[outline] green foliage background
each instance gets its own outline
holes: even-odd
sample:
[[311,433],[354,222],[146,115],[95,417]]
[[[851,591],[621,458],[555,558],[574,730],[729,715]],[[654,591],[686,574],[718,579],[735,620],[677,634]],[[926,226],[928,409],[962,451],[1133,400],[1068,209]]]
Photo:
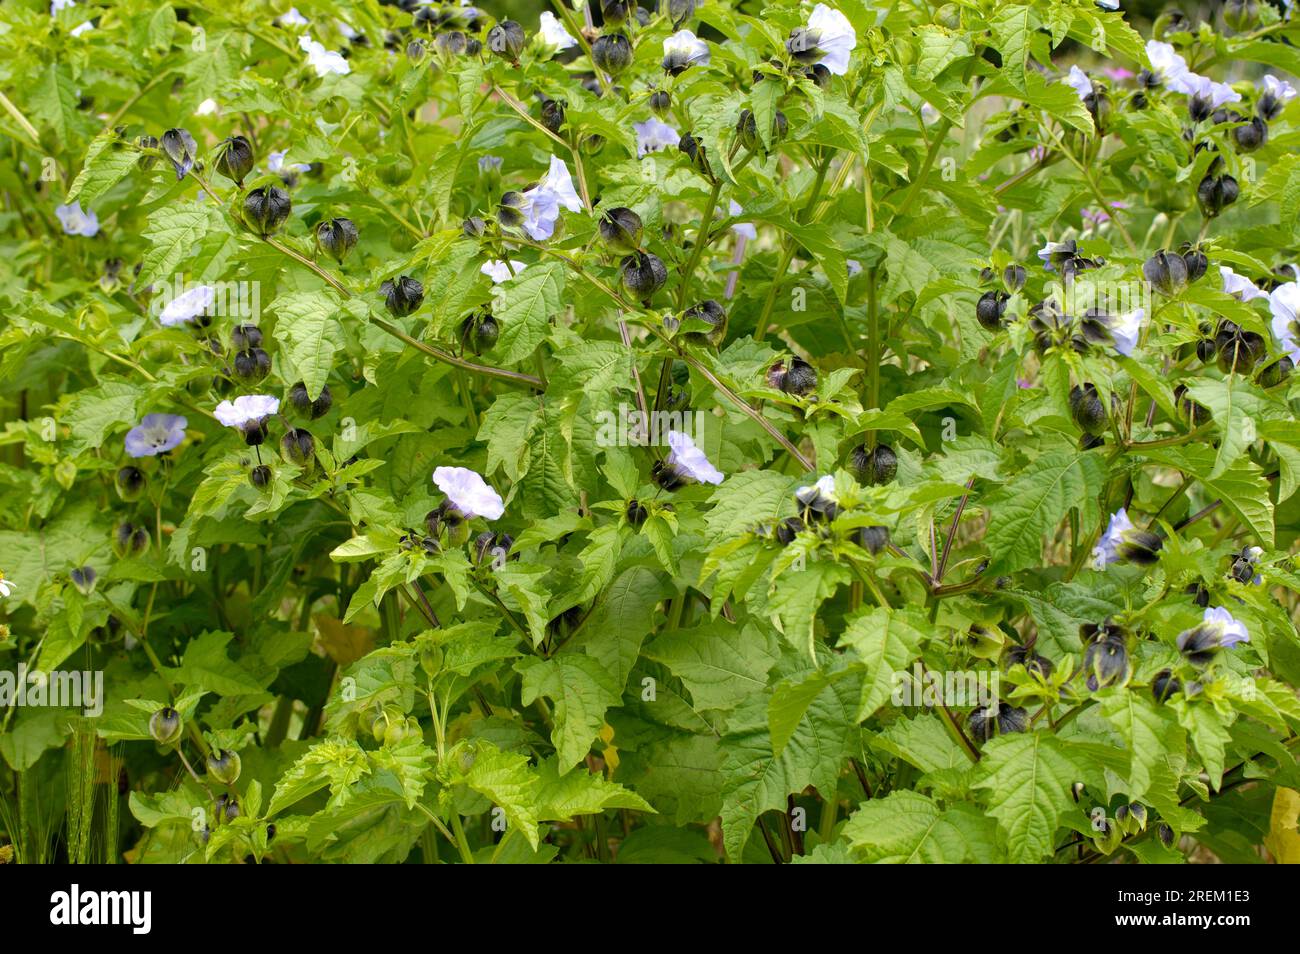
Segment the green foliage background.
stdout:
[[[275,862],[1166,862],[1295,858],[1300,645],[1295,626],[1300,445],[1294,379],[1273,383],[1196,358],[1195,343],[1225,319],[1264,338],[1270,363],[1281,355],[1264,303],[1242,303],[1221,291],[1219,265],[1267,283],[1300,257],[1297,106],[1287,106],[1249,157],[1234,149],[1233,121],[1191,123],[1184,96],[1154,89],[1137,109],[1132,78],[1103,78],[1103,66],[1146,67],[1145,34],[1087,0],[836,3],[857,32],[850,70],[819,87],[785,50],[812,5],[703,3],[685,23],[710,40],[711,61],[671,78],[660,68],[666,16],[634,29],[635,62],[603,96],[582,84],[592,71],[585,47],[554,58],[533,43],[514,64],[501,57],[412,50],[413,15],[392,5],[301,0],[306,29],[274,24],[289,4],[125,1],[59,10],[32,1],[0,7],[0,525],[0,571],[17,588],[0,605],[0,669],[104,671],[103,715],[11,705],[0,715],[0,860]],[[1126,358],[1107,343],[1037,345],[1028,310],[1049,293],[1036,249],[1073,238],[1105,281],[1137,281],[1151,253],[1199,242],[1209,274],[1153,304],[1142,343]],[[1167,36],[1194,67],[1237,84],[1249,113],[1263,72],[1300,75],[1300,31],[1265,4],[1255,23],[1231,31],[1209,10]],[[228,381],[230,317],[204,330],[159,325],[149,287],[176,278],[256,283],[271,375],[255,386]],[[661,450],[599,441],[601,414],[665,401],[675,387],[703,417],[702,449],[727,479],[663,492],[651,480]],[[891,699],[896,672],[995,673],[1023,728],[980,741],[969,705],[900,707]],[[566,162],[585,201],[546,242],[495,226],[501,195],[539,181],[553,154]],[[505,498],[505,517],[425,541],[437,465],[474,468]],[[599,240],[600,211],[632,207],[669,279],[644,305],[620,283],[620,257]],[[248,135],[257,161],[242,190],[283,185],[293,200],[283,231],[264,240],[241,222],[244,192],[214,167],[220,141]],[[114,490],[126,433],[148,412],[186,415],[186,441],[165,458],[145,458],[146,494],[128,503]],[[1164,538],[1156,564],[1094,567],[1088,557],[1119,507]],[[1247,627],[1251,639],[1197,667],[1174,642],[1202,620],[1197,588]],[[704,143],[707,169],[673,148],[638,158],[636,131],[654,88],[671,90],[670,124]],[[256,391],[286,400],[258,452],[211,417],[219,399]],[[1109,621],[1123,635],[1124,676],[1092,691],[1084,627]],[[1099,446],[1082,451],[1069,391],[1086,380],[1102,392],[1109,422]],[[1196,188],[1216,154],[1241,184],[1241,199],[1212,220],[1197,210]],[[717,348],[665,320],[708,297],[725,303],[729,322]],[[976,301],[1015,263],[1029,274],[994,331],[976,321]],[[199,164],[183,178],[141,138],[180,126],[195,136]],[[837,511],[794,532],[796,489],[832,474]],[[314,245],[315,226],[336,215],[355,222],[361,239],[341,267]],[[1113,105],[1103,129],[1061,76],[1073,62],[1091,70]],[[798,354],[817,368],[818,386],[803,396],[772,387],[767,369]],[[317,76],[298,47],[299,28],[349,57],[349,74]],[[380,284],[403,274],[423,282],[424,304],[408,317],[387,312]],[[490,306],[501,337],[478,356],[461,347],[461,321]],[[853,466],[854,448],[895,450],[897,476],[874,486]],[[73,199],[99,216],[94,237],[65,234],[53,210]],[[295,382],[333,395],[329,413],[310,421],[286,402]],[[287,426],[311,430],[316,459],[296,464],[276,452]],[[472,539],[487,529],[511,534],[509,561],[483,560]],[[181,714],[180,742],[160,747],[149,721],[165,705]],[[238,752],[242,769],[229,784],[203,769],[213,751]],[[112,541],[123,521],[145,529],[144,553],[119,556]],[[527,268],[495,288],[479,267],[505,257]],[[1234,554],[1258,545],[1257,583],[1231,576]],[[1150,687],[1162,669],[1178,673],[1185,690],[1162,702]],[[558,134],[544,127],[538,94],[567,104]],[[310,168],[283,181],[266,163],[279,150]],[[544,4],[506,4],[531,38]],[[757,117],[757,143],[738,141],[742,109]],[[884,526],[893,546],[868,548],[860,529]],[[267,489],[248,481],[259,458],[274,470]],[[1190,424],[1184,392],[1213,416]],[[461,231],[470,215],[488,222],[482,238]],[[349,46],[340,18],[370,39]],[[759,235],[737,254],[740,222]]]

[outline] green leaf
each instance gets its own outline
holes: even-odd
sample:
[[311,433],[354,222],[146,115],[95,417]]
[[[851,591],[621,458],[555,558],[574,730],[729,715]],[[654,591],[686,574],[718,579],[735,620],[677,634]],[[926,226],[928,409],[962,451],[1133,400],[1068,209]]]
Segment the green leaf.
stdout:
[[88,149],[82,168],[69,188],[65,204],[80,201],[85,209],[89,209],[91,204],[132,171],[139,154],[121,143],[113,132],[105,132],[95,138]]
[[905,790],[893,792],[885,797],[864,802],[845,824],[843,835],[863,858],[870,863],[907,864],[957,864],[967,859],[968,851],[965,834],[947,819],[945,812],[934,800],[920,793]]
[[283,340],[285,353],[306,387],[309,399],[314,400],[319,396],[332,368],[335,353],[344,347],[343,330],[337,318],[341,303],[335,294],[324,291],[292,293],[278,297],[269,308],[277,316],[276,335]]
[[1053,531],[1071,508],[1079,507],[1083,524],[1094,523],[1098,518],[1097,498],[1105,476],[1104,460],[1099,454],[1053,451],[1038,457],[1020,474],[990,496],[985,505],[992,519],[984,541],[990,552],[989,575],[1004,574],[1039,564],[1042,557],[1043,537]]
[[550,318],[562,309],[561,293],[564,287],[564,267],[561,263],[550,262],[530,267],[521,274],[494,288],[499,297],[494,307],[494,314],[500,326],[499,338],[494,349],[495,356],[503,363],[510,364],[526,359],[548,335]]
[[576,653],[563,653],[550,659],[531,657],[520,660],[513,667],[522,675],[521,702],[528,706],[540,697],[550,698],[553,704],[554,727],[551,736],[559,763],[567,772],[585,757],[604,722],[607,709],[620,701],[620,689],[613,675],[594,657]]
[[1101,710],[1105,718],[1120,731],[1128,746],[1131,758],[1129,777],[1130,789],[1128,793],[1131,799],[1138,800],[1144,796],[1151,783],[1151,768],[1171,752],[1181,753],[1185,743],[1183,737],[1168,707],[1158,707],[1149,699],[1126,687],[1106,691],[1108,695],[1102,699]]
[[841,638],[842,645],[852,649],[866,674],[856,720],[863,721],[875,713],[893,694],[897,674],[905,671],[920,653],[921,647],[933,630],[920,608],[889,609],[878,607],[856,617],[850,623]]
[[1059,819],[1064,812],[1077,809],[1071,796],[1071,785],[1080,778],[1080,770],[1054,736],[1041,733],[1019,733],[994,739],[984,745],[977,788],[988,789],[988,813],[997,820],[1008,841],[1008,860],[1014,863],[1037,863],[1052,852]]
[[742,626],[723,620],[686,630],[671,631],[656,638],[644,651],[645,657],[666,665],[684,684],[698,708],[728,710],[755,694],[765,691],[767,673],[777,661],[779,651],[763,628],[752,622]]

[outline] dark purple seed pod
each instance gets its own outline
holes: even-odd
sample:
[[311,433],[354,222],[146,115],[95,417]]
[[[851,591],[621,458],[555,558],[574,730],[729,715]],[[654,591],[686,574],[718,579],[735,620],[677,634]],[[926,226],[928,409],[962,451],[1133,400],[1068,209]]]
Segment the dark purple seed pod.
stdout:
[[1167,296],[1173,296],[1186,287],[1189,279],[1187,263],[1182,256],[1161,249],[1143,264],[1143,275],[1155,290]]
[[996,331],[1001,329],[1003,316],[1010,296],[1006,292],[998,291],[988,291],[983,294],[977,302],[976,311],[976,317],[981,326],[990,331]]
[[193,137],[186,129],[173,128],[166,131],[159,142],[161,149],[172,163],[178,182],[193,168],[197,151],[197,146]]
[[892,447],[886,444],[880,444],[870,450],[863,444],[854,449],[850,456],[849,467],[859,482],[869,485],[882,485],[891,482],[897,474],[898,462],[897,457]]
[[246,222],[262,236],[267,236],[278,230],[284,223],[291,211],[292,203],[287,192],[275,186],[266,186],[250,191],[245,198],[243,208]]
[[517,64],[527,41],[524,31],[520,24],[512,20],[504,20],[496,25],[488,32],[486,40],[489,51],[513,63]]
[[1107,427],[1108,417],[1104,404],[1095,385],[1087,381],[1081,386],[1074,386],[1070,391],[1069,403],[1074,421],[1085,433],[1095,436],[1102,434]]
[[235,182],[241,187],[245,178],[254,167],[255,159],[250,141],[241,135],[226,138],[218,147],[218,153],[214,164],[218,172]]
[[890,532],[888,528],[882,525],[874,525],[859,528],[857,532],[857,542],[874,556],[890,545]]
[[612,251],[622,253],[632,253],[640,249],[643,230],[642,219],[633,210],[623,207],[617,207],[603,211],[599,223],[599,231],[602,239]]
[[388,311],[396,317],[404,317],[410,315],[420,307],[424,299],[424,289],[419,281],[403,274],[395,279],[385,280],[381,285],[381,294],[383,294]]
[[701,321],[711,326],[707,332],[689,332],[684,336],[685,340],[700,344],[707,344],[718,348],[725,336],[727,324],[727,314],[722,305],[715,300],[709,299],[692,306],[683,313],[682,321],[691,319]]
[[236,326],[231,333],[231,341],[232,349],[236,351],[243,351],[260,347],[263,340],[263,334],[257,325],[243,323]]
[[656,90],[649,96],[649,105],[652,112],[657,116],[661,118],[668,114],[671,110],[671,96],[666,90]]
[[633,499],[628,502],[625,513],[627,519],[630,524],[638,527],[644,523],[648,516],[648,510],[637,499]]
[[139,499],[143,493],[146,482],[145,476],[140,469],[131,465],[120,468],[116,475],[115,484],[119,497],[126,502],[133,502]]
[[310,399],[305,383],[300,381],[291,388],[289,396],[289,403],[300,413],[308,416],[313,420],[318,419],[328,413],[332,406],[332,396],[328,385],[322,386],[321,392],[315,400]]
[[256,383],[264,379],[269,373],[271,369],[271,360],[267,352],[260,348],[253,348],[248,350],[237,352],[233,360],[232,370],[234,378],[244,384]]
[[593,64],[599,69],[613,76],[621,74],[632,63],[633,51],[629,39],[621,33],[604,33],[591,44],[591,56]]
[[255,466],[250,470],[249,477],[250,484],[255,488],[259,490],[263,490],[268,487],[271,483],[273,475],[270,467],[264,464]]
[[323,250],[341,264],[357,243],[359,236],[356,226],[350,219],[339,217],[320,222],[316,229],[316,241]]
[[624,287],[640,301],[648,302],[652,297],[667,282],[667,270],[662,260],[652,253],[644,251],[638,251],[622,259],[621,274]]
[[314,463],[315,457],[314,451],[315,447],[314,438],[310,432],[303,428],[293,428],[286,432],[281,441],[281,454],[288,461],[300,466],[308,466]]

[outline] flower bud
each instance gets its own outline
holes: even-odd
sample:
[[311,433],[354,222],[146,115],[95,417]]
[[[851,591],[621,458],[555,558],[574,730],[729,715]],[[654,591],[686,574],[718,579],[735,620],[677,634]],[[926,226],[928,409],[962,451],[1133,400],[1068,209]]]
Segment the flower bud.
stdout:
[[1209,263],[1206,254],[1198,247],[1192,247],[1188,242],[1184,244],[1180,251],[1185,264],[1189,283],[1195,283],[1207,272]]
[[768,383],[774,388],[799,396],[807,395],[816,387],[818,380],[817,369],[800,357],[793,356],[787,369],[784,361],[779,360],[770,368],[767,374]]
[[1183,257],[1162,249],[1143,264],[1143,275],[1155,290],[1167,296],[1175,295],[1187,285],[1189,277],[1187,264]]
[[982,294],[976,305],[976,317],[981,326],[991,332],[999,330],[1002,326],[1002,319],[1010,296],[1006,292],[996,291],[989,291]]
[[1207,218],[1215,217],[1237,200],[1239,193],[1238,181],[1230,175],[1222,175],[1216,176],[1208,175],[1200,181],[1197,191],[1197,198],[1203,214]]
[[609,209],[602,213],[599,223],[599,231],[602,239],[611,250],[620,253],[631,253],[640,249],[643,229],[642,219],[630,208],[618,207]]
[[489,51],[517,65],[521,54],[527,42],[527,38],[521,25],[513,20],[503,20],[490,30],[487,35],[487,46]]
[[707,344],[717,348],[725,336],[727,324],[727,314],[722,305],[715,300],[710,299],[699,303],[686,310],[683,314],[682,320],[701,321],[711,326],[706,332],[688,331],[684,336],[684,340],[697,344]]
[[674,32],[678,30],[694,13],[696,5],[695,0],[668,0],[668,11]]
[[662,118],[671,111],[671,96],[666,90],[656,90],[649,96],[649,106],[652,112],[658,117]]
[[424,299],[424,289],[419,281],[403,274],[395,279],[385,280],[381,285],[381,292],[384,296],[387,309],[393,316],[402,317],[410,315],[420,307]]
[[250,471],[249,476],[250,485],[259,490],[263,490],[270,486],[273,476],[272,469],[267,465],[261,464],[253,467]]
[[1270,388],[1279,385],[1288,378],[1294,368],[1294,361],[1288,356],[1284,356],[1278,360],[1264,367],[1257,375],[1256,382],[1263,388]]
[[308,416],[313,420],[318,419],[328,413],[332,406],[332,397],[328,385],[323,386],[319,395],[315,400],[311,400],[304,382],[299,381],[291,389],[289,395],[289,403],[300,413]]
[[1212,419],[1210,410],[1187,396],[1187,386],[1181,383],[1174,388],[1173,395],[1179,411],[1188,421],[1191,426],[1195,427],[1208,422]]
[[857,532],[857,541],[859,545],[870,552],[873,556],[877,555],[890,544],[890,532],[888,527],[880,525],[860,527]]
[[1222,7],[1223,18],[1226,25],[1237,33],[1244,33],[1250,30],[1258,18],[1258,3],[1254,0],[1225,0]]
[[215,161],[216,170],[238,184],[242,188],[243,180],[253,170],[255,159],[251,145],[245,137],[238,135],[227,138],[218,146],[219,151]]
[[1158,839],[1165,848],[1170,848],[1174,844],[1175,838],[1175,834],[1172,828],[1168,824],[1161,822],[1156,828]]
[[[160,145],[158,138],[148,135],[140,137],[137,141],[137,147],[141,150],[152,150],[159,149]],[[142,154],[137,160],[137,164],[141,169],[146,170],[150,169],[153,165],[155,161],[155,156]]]
[[310,471],[315,459],[314,451],[315,443],[314,438],[310,432],[303,428],[294,428],[287,431],[281,441],[281,454],[288,461],[301,466],[306,465]]
[[1234,128],[1232,134],[1238,150],[1242,152],[1252,152],[1260,148],[1268,141],[1268,127],[1263,119],[1256,115],[1245,125]]
[[849,465],[857,480],[868,485],[880,485],[889,483],[896,477],[898,464],[897,457],[892,447],[886,444],[880,444],[870,450],[863,444],[854,449],[850,456]]
[[497,219],[500,225],[505,228],[519,228],[523,223],[525,218],[523,210],[527,203],[522,193],[515,191],[508,191],[501,196],[497,214]]
[[633,52],[631,44],[627,37],[620,33],[605,33],[597,38],[591,45],[591,60],[597,68],[613,76],[621,74],[632,62]]
[[548,98],[544,98],[541,105],[541,122],[550,132],[558,134],[564,125],[566,109],[564,101]]
[[971,711],[967,721],[967,730],[974,740],[982,743],[999,735],[1025,732],[1029,723],[1026,709],[995,702],[987,706],[980,706]]
[[244,351],[260,347],[263,340],[263,335],[258,326],[245,323],[235,326],[231,333],[231,344],[233,349],[237,351]]
[[144,553],[150,547],[150,537],[145,527],[137,527],[128,522],[124,522],[117,527],[114,536],[114,552],[120,557],[126,557],[138,555]]
[[482,237],[486,232],[487,226],[485,220],[480,217],[476,217],[472,216],[464,220],[462,224],[462,232],[465,237],[472,239],[477,239]]
[[635,498],[628,501],[625,513],[626,519],[631,525],[639,527],[643,524],[648,517],[648,509]]
[[478,355],[491,350],[499,338],[499,325],[493,316],[485,311],[468,315],[461,324],[460,337],[463,346]]
[[149,722],[149,733],[159,745],[167,746],[173,744],[179,739],[182,729],[182,721],[178,711],[166,705],[152,713]]
[[1088,689],[1094,691],[1101,687],[1119,683],[1128,677],[1128,655],[1125,636],[1119,632],[1112,632],[1089,644],[1085,652],[1083,664],[1084,671],[1090,673],[1087,680]]
[[707,151],[702,141],[698,139],[688,132],[681,136],[678,146],[679,151],[687,155],[691,161],[692,166],[702,174],[711,179],[712,175],[711,166],[707,157]]
[[651,252],[638,251],[622,259],[621,265],[622,283],[631,294],[644,303],[648,303],[652,296],[667,282],[667,271],[663,261]]
[[97,577],[96,571],[88,565],[74,568],[70,571],[70,579],[76,587],[82,594],[89,595],[94,588]]
[[271,360],[267,352],[260,348],[254,348],[238,352],[233,358],[233,376],[242,383],[249,384],[259,382],[267,376],[271,369]]
[[214,750],[207,757],[206,761],[207,773],[219,782],[226,785],[232,785],[239,777],[241,770],[241,758],[236,752],[225,750]]
[[1182,683],[1170,669],[1163,669],[1154,676],[1151,685],[1153,695],[1157,702],[1166,702],[1175,694],[1182,691]]
[[161,138],[159,145],[164,153],[172,163],[175,171],[177,180],[181,180],[193,168],[197,150],[196,142],[188,131],[178,128],[173,128],[166,131]]
[[619,26],[627,20],[630,12],[628,0],[603,0],[600,7],[603,24],[607,27],[612,26]]
[[355,246],[359,236],[357,228],[350,219],[339,217],[320,222],[316,229],[316,241],[321,248],[341,265],[343,261]]
[[1264,356],[1267,350],[1266,344],[1261,335],[1243,329],[1231,321],[1223,320],[1216,331],[1215,340],[1218,367],[1224,373],[1248,373]]
[[1094,384],[1087,382],[1080,386],[1074,386],[1071,390],[1069,400],[1073,421],[1086,433],[1096,437],[1104,432],[1108,423],[1108,416],[1103,402],[1097,389]]
[[804,521],[797,517],[790,517],[781,521],[774,530],[775,539],[783,546],[788,546],[805,527]]
[[142,471],[137,467],[129,465],[121,468],[116,474],[115,483],[118,495],[124,502],[134,502],[141,497],[146,483],[146,479]]
[[275,186],[266,186],[250,191],[245,198],[243,209],[246,222],[264,237],[276,232],[287,218],[291,210],[291,200],[287,192]]

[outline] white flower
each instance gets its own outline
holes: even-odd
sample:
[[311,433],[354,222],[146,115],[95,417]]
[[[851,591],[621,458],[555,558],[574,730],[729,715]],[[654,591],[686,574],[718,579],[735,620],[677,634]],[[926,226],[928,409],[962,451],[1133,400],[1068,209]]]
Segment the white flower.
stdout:
[[201,102],[196,109],[194,115],[199,116],[214,114],[218,111],[219,106],[216,100],[212,98],[208,98]]
[[1113,12],[1119,10],[1119,0],[1095,0],[1096,5],[1101,9]]
[[852,277],[862,272],[863,268],[860,261],[851,259],[846,261],[846,266],[849,277]]
[[1300,343],[1297,339],[1298,326],[1297,315],[1300,311],[1300,286],[1295,282],[1289,282],[1277,287],[1269,296],[1269,304],[1272,317],[1271,328],[1282,348],[1295,363],[1300,364]]
[[1037,255],[1043,261],[1045,269],[1050,271],[1054,269],[1051,262],[1052,257],[1057,254],[1074,253],[1076,246],[1071,242],[1056,243],[1048,241],[1042,249],[1038,250]]
[[9,598],[15,588],[11,581],[4,577],[3,573],[0,571],[0,597]]
[[281,26],[306,26],[309,22],[295,7],[291,7],[288,12],[276,18],[275,23]]
[[718,485],[724,480],[724,475],[711,464],[702,450],[696,446],[690,436],[682,432],[670,430],[667,436],[670,453],[668,463],[681,475],[697,482]]
[[547,176],[537,185],[522,192],[524,203],[520,210],[524,216],[523,229],[534,240],[547,240],[552,236],[561,206],[573,212],[582,211],[582,203],[576,192],[569,172],[563,160],[552,156]]
[[1258,298],[1269,298],[1269,294],[1258,288],[1253,282],[1243,276],[1236,274],[1229,266],[1219,266],[1222,279],[1224,292],[1235,297],[1244,302],[1249,302]]
[[504,513],[504,503],[500,496],[478,473],[463,467],[437,467],[433,473],[433,481],[456,508],[467,518],[480,516],[488,520],[498,520]]
[[332,73],[344,75],[350,73],[350,67],[347,61],[340,53],[328,50],[319,42],[304,34],[299,37],[299,46],[307,55],[308,65],[315,69],[317,75],[322,77]]
[[293,173],[304,173],[310,170],[310,165],[301,163],[290,163],[286,166],[284,159],[288,150],[270,151],[267,156],[267,167],[270,172],[281,174],[286,172]]
[[1297,95],[1297,91],[1289,82],[1278,79],[1271,74],[1266,74],[1262,80],[1265,95],[1270,96],[1280,105],[1284,105]]
[[1114,341],[1116,350],[1122,355],[1127,356],[1131,355],[1139,340],[1145,320],[1145,310],[1140,307],[1127,314],[1111,318],[1108,323],[1108,328]]
[[1151,72],[1167,87],[1177,92],[1188,94],[1192,93],[1191,80],[1193,76],[1183,57],[1177,53],[1172,45],[1160,41],[1150,40],[1146,43],[1146,52],[1151,65]]
[[1091,79],[1076,65],[1072,65],[1068,75],[1061,81],[1073,88],[1081,100],[1093,93],[1093,85]]
[[825,54],[818,62],[835,75],[844,75],[848,70],[850,55],[856,44],[856,33],[845,14],[819,3],[814,9],[806,27],[810,31],[817,31],[816,47]]
[[51,16],[55,16],[59,11],[70,8],[75,6],[75,0],[51,0],[49,11]]
[[565,50],[575,46],[577,42],[550,11],[543,11],[539,19],[539,36],[543,44],[557,52]]
[[1093,551],[1094,563],[1095,567],[1099,569],[1122,559],[1119,549],[1123,542],[1123,536],[1126,531],[1134,530],[1134,526],[1124,507],[1112,514],[1106,531]]
[[924,124],[931,125],[939,119],[941,114],[934,106],[927,102],[923,102],[920,111],[921,118]]
[[224,400],[214,409],[214,417],[223,425],[242,429],[251,424],[255,424],[278,412],[280,403],[277,397],[266,395],[241,395],[233,401]]
[[1213,81],[1207,77],[1189,72],[1186,79],[1188,88],[1180,91],[1208,102],[1212,109],[1216,109],[1228,102],[1241,102],[1242,96],[1227,84]]
[[679,144],[681,137],[677,130],[656,118],[652,117],[644,122],[634,123],[633,127],[637,137],[637,150],[638,158],[665,148],[674,148]]
[[93,211],[81,209],[79,201],[75,201],[70,205],[60,205],[55,207],[55,213],[61,224],[66,234],[87,237],[94,237],[100,231],[97,216]]
[[90,21],[86,21],[69,30],[69,35],[73,37],[78,37],[87,32],[94,30],[94,24]]
[[1203,625],[1208,625],[1217,630],[1219,638],[1219,645],[1225,648],[1230,648],[1241,642],[1249,642],[1250,638],[1247,628],[1233,617],[1227,609],[1220,607],[1209,607],[1204,610],[1203,619]]
[[335,20],[335,24],[339,32],[345,39],[352,40],[356,39],[360,34],[347,23],[341,20]]
[[165,326],[174,326],[184,324],[206,313],[215,300],[215,287],[206,285],[197,285],[176,296],[165,305],[159,315],[160,322]]
[[711,56],[708,44],[689,30],[679,30],[663,40],[664,57],[662,64],[664,69],[673,73],[678,73],[692,66],[708,64]]
[[526,267],[526,263],[512,260],[508,264],[502,260],[490,260],[480,267],[480,273],[489,276],[494,283],[501,283],[522,272]]
[[[751,223],[736,223],[731,226],[731,230],[740,236],[752,241],[757,239],[756,227]],[[730,199],[729,208],[729,216],[734,217],[743,214],[744,210],[736,201]]]
[[813,486],[802,486],[795,491],[796,500],[808,507],[821,498],[834,502],[835,477],[828,474],[818,479]]

